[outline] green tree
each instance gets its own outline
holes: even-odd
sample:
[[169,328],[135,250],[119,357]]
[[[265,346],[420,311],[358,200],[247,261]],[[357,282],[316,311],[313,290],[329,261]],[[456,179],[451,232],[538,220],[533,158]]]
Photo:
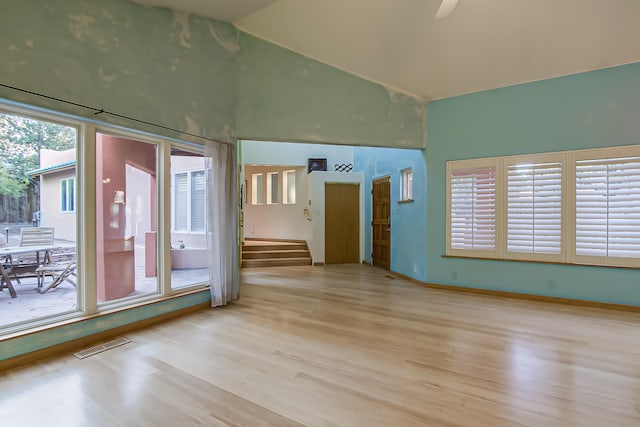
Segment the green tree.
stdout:
[[76,139],[76,129],[71,127],[56,124],[15,115],[5,114],[0,114],[0,150],[2,161],[0,172],[0,194],[14,196],[18,196],[25,193],[30,183],[26,173],[39,167],[39,157],[40,149],[45,148],[59,151],[74,148]]

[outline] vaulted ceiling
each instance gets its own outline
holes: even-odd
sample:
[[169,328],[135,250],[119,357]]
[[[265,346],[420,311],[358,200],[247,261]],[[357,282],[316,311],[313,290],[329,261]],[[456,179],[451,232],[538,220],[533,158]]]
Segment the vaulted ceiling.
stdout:
[[489,89],[640,61],[640,0],[460,0],[452,14],[442,19],[434,18],[442,0],[137,0],[142,3],[172,8],[231,22],[243,31],[365,78],[426,99],[437,99]]

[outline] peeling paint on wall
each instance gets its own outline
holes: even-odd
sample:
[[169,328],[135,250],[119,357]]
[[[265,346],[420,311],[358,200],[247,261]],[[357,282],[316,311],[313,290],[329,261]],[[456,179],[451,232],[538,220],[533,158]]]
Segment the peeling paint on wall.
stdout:
[[[0,50],[3,54],[0,63],[0,79],[2,83],[76,103],[100,108],[137,119],[186,131],[195,129],[209,137],[234,143],[235,135],[237,60],[237,30],[230,24],[155,7],[148,7],[124,0],[49,0],[44,4],[35,1],[3,0],[0,20],[3,36],[0,40]],[[0,97],[95,119],[92,111],[1,88]],[[114,124],[175,137],[175,133],[114,117],[100,117]],[[187,123],[185,115],[194,119]],[[202,142],[196,139],[184,137],[194,142]],[[214,33],[219,39],[212,40]]]
[[191,48],[190,40],[191,38],[191,33],[189,23],[189,14],[185,12],[173,10],[174,18],[176,22],[181,28],[179,37],[181,46],[187,48]]
[[367,81],[338,69],[244,33],[240,32],[240,56],[238,102],[237,114],[238,134],[243,138],[295,141],[410,148],[424,148],[424,117],[426,113],[425,102],[402,93],[390,90],[379,84]]
[[96,24],[96,20],[93,17],[84,15],[70,15],[68,25],[69,30],[76,40],[81,41],[85,41],[88,36],[90,31],[90,27],[92,27]]
[[221,46],[228,52],[233,55],[236,55],[239,51],[240,47],[237,38],[230,38],[228,33],[222,31],[221,27],[215,27],[211,22],[207,22],[211,35],[218,43]]

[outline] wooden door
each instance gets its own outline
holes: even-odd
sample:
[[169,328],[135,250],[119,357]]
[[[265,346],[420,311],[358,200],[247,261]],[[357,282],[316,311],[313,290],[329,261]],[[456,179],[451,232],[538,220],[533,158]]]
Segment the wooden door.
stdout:
[[360,189],[359,184],[325,183],[325,264],[359,263],[359,207]]
[[374,266],[389,270],[390,268],[390,177],[385,177],[372,181],[372,238],[373,242],[372,251],[372,262]]

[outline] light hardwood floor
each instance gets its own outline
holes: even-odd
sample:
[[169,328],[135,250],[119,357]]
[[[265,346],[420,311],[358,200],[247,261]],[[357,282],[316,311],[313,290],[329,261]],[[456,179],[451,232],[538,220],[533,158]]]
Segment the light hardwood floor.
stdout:
[[242,270],[241,299],[225,308],[204,311],[127,335],[134,342],[80,361],[69,355],[0,374],[0,426],[104,426],[273,425],[405,426],[416,425],[441,426],[640,426],[640,314],[468,294],[424,288],[367,266],[291,267]]

